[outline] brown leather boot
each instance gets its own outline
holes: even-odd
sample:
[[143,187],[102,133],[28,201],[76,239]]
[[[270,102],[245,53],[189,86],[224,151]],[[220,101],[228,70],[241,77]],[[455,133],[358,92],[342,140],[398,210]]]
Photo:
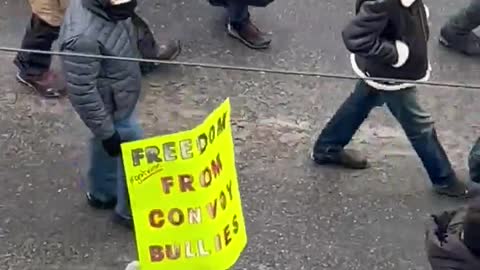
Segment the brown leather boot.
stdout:
[[336,153],[312,153],[311,158],[316,164],[321,165],[333,165],[342,167],[350,169],[357,169],[359,170],[369,168],[370,165],[365,157],[362,157],[357,151],[350,149],[345,149],[341,151]]
[[[166,43],[158,46],[158,52],[154,59],[156,59],[164,61],[171,61],[177,58],[178,56],[181,52],[181,45],[179,40],[170,40]],[[147,75],[152,72],[156,70],[159,66],[159,64],[155,63],[140,63],[140,65],[141,71],[143,75]]]
[[449,197],[464,198],[471,198],[478,197],[480,193],[480,188],[479,184],[471,182],[464,182],[456,178],[448,185],[442,186],[433,186],[434,191],[440,195],[444,195]]
[[16,78],[19,82],[29,87],[37,92],[37,93],[46,98],[59,98],[65,96],[66,92],[66,87],[63,81],[60,80],[58,75],[51,71],[49,71],[39,76],[30,76],[24,75],[20,72],[17,73]]
[[271,38],[268,34],[264,33],[257,28],[249,19],[248,21],[239,25],[230,23],[227,26],[227,31],[230,36],[239,40],[243,43],[250,48],[255,49],[264,49],[269,48],[271,42]]
[[173,60],[177,58],[181,51],[181,47],[180,42],[179,40],[171,40],[164,44],[160,45],[159,48],[159,53],[157,57],[158,60]]

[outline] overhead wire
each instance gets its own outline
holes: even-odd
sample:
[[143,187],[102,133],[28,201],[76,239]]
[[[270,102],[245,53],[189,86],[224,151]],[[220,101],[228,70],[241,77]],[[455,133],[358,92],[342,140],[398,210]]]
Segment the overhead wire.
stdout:
[[420,81],[379,77],[373,77],[363,78],[355,75],[351,75],[336,73],[332,73],[308,71],[303,71],[282,69],[266,68],[244,66],[217,64],[197,62],[176,61],[127,57],[100,55],[80,53],[26,49],[0,46],[0,52],[9,53],[27,53],[65,57],[78,57],[96,59],[149,63],[161,65],[169,65],[191,67],[197,67],[209,69],[231,70],[235,71],[252,72],[266,74],[276,74],[290,76],[299,76],[312,77],[327,78],[345,80],[352,80],[365,79],[373,81],[382,81],[392,83],[401,83],[452,88],[476,89],[480,89],[480,85],[454,82],[424,81]]

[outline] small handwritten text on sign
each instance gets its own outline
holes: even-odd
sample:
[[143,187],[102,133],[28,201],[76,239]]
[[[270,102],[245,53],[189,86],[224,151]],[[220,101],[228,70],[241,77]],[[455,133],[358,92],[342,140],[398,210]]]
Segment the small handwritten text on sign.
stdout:
[[234,150],[230,120],[230,103],[228,99],[208,116],[204,123],[189,131],[151,138],[121,145],[135,227],[137,247],[142,270],[188,270],[195,269],[210,270],[228,269],[234,265],[247,243],[247,238],[235,165]]

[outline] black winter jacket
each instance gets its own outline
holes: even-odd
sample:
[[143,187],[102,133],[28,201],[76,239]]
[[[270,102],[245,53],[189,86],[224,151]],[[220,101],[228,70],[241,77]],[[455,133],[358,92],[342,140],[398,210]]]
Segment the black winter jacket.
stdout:
[[[427,44],[429,38],[428,11],[421,0],[357,0],[356,7],[356,15],[342,32],[344,42],[348,50],[353,53],[352,64],[355,71],[360,77],[375,77],[414,80],[428,79],[429,69]],[[397,90],[410,85],[402,85],[385,82],[375,82],[381,90]]]
[[466,213],[466,209],[463,208],[456,211],[445,212],[429,220],[426,230],[426,249],[428,257],[432,270],[480,270],[480,258],[475,256],[465,245],[463,242],[463,223]]

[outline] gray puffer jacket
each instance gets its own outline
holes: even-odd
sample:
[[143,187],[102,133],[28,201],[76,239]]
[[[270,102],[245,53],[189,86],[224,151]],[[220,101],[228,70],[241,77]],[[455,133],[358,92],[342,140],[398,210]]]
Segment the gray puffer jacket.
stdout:
[[[95,136],[101,139],[107,139],[115,133],[114,122],[128,118],[134,110],[141,90],[141,71],[138,63],[114,60],[104,60],[76,57],[62,57],[69,99],[82,120],[91,130]],[[66,52],[126,57],[141,57],[137,45],[137,36],[135,28],[130,19],[123,21],[115,22],[110,19],[102,7],[106,5],[109,0],[72,0],[66,14],[61,36],[61,50]]]

